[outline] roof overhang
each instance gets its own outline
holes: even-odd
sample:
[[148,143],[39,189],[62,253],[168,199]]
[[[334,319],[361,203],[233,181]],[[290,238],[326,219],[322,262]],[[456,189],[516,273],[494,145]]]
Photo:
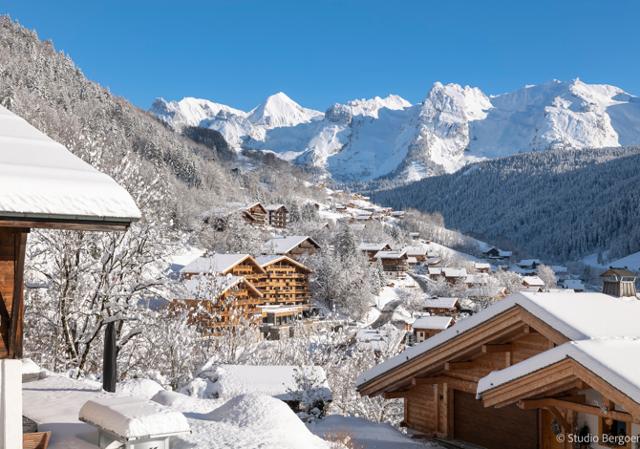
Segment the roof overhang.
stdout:
[[61,230],[88,231],[126,231],[132,223],[138,219],[127,219],[111,217],[93,217],[64,215],[44,214],[4,214],[0,212],[0,227],[56,229]]

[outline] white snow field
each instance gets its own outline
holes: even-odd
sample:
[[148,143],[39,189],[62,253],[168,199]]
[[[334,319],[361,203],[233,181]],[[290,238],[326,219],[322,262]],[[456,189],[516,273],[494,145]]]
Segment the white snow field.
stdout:
[[[172,448],[180,449],[340,449],[318,436],[330,430],[353,432],[355,440],[361,444],[362,449],[402,449],[435,448],[411,440],[388,425],[372,423],[358,418],[330,417],[326,423],[320,422],[310,430],[284,402],[266,395],[253,393],[236,396],[229,400],[203,399],[165,390],[152,380],[138,379],[118,384],[118,394],[104,393],[97,382],[73,379],[58,375],[51,375],[44,379],[23,384],[23,414],[36,422],[40,431],[52,431],[49,449],[96,449],[96,428],[78,419],[81,408],[88,400],[98,404],[106,399],[120,401],[124,404],[133,397],[151,399],[158,404],[158,409],[164,417],[158,421],[136,422],[137,431],[141,428],[154,430],[165,425],[162,420],[179,412],[184,415],[192,433],[174,437]],[[103,425],[108,428],[115,424],[105,415]],[[114,429],[123,432],[132,430],[125,428]],[[177,424],[172,421],[171,429]],[[181,429],[185,422],[179,422]],[[118,427],[123,423],[115,422]]]
[[477,88],[436,82],[421,103],[413,105],[396,95],[351,101],[329,107],[324,114],[304,108],[282,93],[274,95],[252,111],[246,112],[203,100],[188,98],[175,102],[158,99],[150,111],[177,129],[188,124],[219,130],[233,146],[269,151],[284,159],[318,168],[340,181],[368,180],[392,174],[406,180],[414,180],[434,174],[454,171],[472,161],[552,148],[592,148],[640,144],[640,99],[615,86],[600,84],[589,84],[576,79],[566,82],[555,80],[538,85],[529,85],[513,92],[492,96],[487,95]]

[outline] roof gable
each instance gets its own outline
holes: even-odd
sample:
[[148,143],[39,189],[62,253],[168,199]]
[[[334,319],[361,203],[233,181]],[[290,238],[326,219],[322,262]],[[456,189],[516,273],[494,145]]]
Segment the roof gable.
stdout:
[[263,255],[255,258],[257,263],[263,268],[264,268],[278,262],[285,262],[295,266],[306,272],[311,272],[311,269],[299,262],[285,255]]
[[226,274],[236,266],[243,262],[248,260],[252,264],[256,266],[258,270],[264,272],[262,268],[250,254],[214,254],[206,257],[199,257],[181,269],[181,273],[196,274],[210,273],[213,274]]

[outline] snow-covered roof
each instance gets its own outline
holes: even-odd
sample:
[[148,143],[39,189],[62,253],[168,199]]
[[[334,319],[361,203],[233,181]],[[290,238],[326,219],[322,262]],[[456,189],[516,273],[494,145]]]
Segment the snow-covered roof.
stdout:
[[565,266],[557,265],[553,265],[551,268],[554,272],[556,274],[566,273],[568,272],[568,268]]
[[532,267],[541,263],[542,262],[538,259],[522,259],[516,264],[524,268]]
[[318,247],[320,246],[309,236],[287,236],[285,237],[277,237],[269,240],[264,244],[263,249],[265,253],[286,254],[291,251],[307,240],[311,242],[313,246]]
[[427,254],[428,249],[426,246],[420,245],[417,245],[413,246],[407,246],[405,249],[409,257],[410,256],[426,256]]
[[385,251],[387,250],[381,250],[383,251],[378,251],[374,256],[374,258],[379,259],[399,259],[407,257],[406,250],[396,251],[398,250]]
[[127,191],[106,174],[100,172],[73,154],[66,148],[45,135],[19,116],[0,106],[0,216],[23,220],[74,221],[129,223],[140,218],[141,214],[133,199]]
[[281,261],[285,261],[291,264],[295,265],[299,267],[305,271],[310,271],[312,270],[301,263],[285,255],[276,254],[274,255],[262,255],[255,258],[256,262],[262,267],[264,268],[268,266]]
[[424,307],[427,308],[450,309],[454,309],[458,305],[459,299],[454,297],[440,297],[436,298],[426,299],[424,302]]
[[[231,398],[242,394],[257,393],[268,395],[283,400],[290,400],[295,399],[296,393],[300,391],[301,386],[297,380],[297,376],[303,376],[308,379],[314,379],[314,394],[326,400],[331,400],[331,394],[324,369],[319,366],[308,366],[300,367],[294,366],[264,365],[260,366],[248,365],[219,365],[206,372],[206,377],[212,381],[211,390],[217,396],[223,398]],[[309,394],[312,392],[303,392]]]
[[438,275],[442,274],[442,268],[440,267],[431,267],[431,266],[427,268],[429,276],[430,275]]
[[199,257],[190,263],[181,270],[181,273],[189,273],[193,274],[206,273],[210,273],[214,274],[226,272],[246,259],[252,257],[248,254],[217,254],[205,257]]
[[188,433],[191,429],[184,415],[173,409],[140,397],[102,397],[87,401],[79,411],[79,419],[95,426],[109,431],[121,437],[132,439],[151,436]]
[[386,242],[374,243],[364,242],[359,244],[358,249],[361,251],[380,251],[389,246]]
[[286,210],[286,206],[283,204],[270,204],[264,207],[268,211],[276,211],[282,208],[285,208]]
[[453,320],[453,317],[441,316],[427,316],[416,319],[412,325],[413,329],[443,330],[448,328]]
[[477,273],[475,274],[468,274],[465,278],[465,283],[470,284],[472,284],[485,285],[489,283],[489,278],[488,274],[484,273]]
[[544,287],[545,285],[544,281],[539,277],[537,276],[524,276],[522,280],[523,284],[530,287]]
[[478,386],[478,395],[511,381],[530,374],[568,358],[573,359],[640,404],[640,371],[637,366],[637,362],[640,358],[640,338],[605,338],[569,342],[549,350],[502,370],[495,371],[480,379]]
[[562,280],[562,284],[563,288],[567,289],[580,290],[584,290],[585,286],[583,281],[579,279],[567,279],[563,281]]
[[225,275],[210,276],[208,275],[203,275],[181,280],[173,291],[173,299],[188,299],[215,300],[221,295],[237,285],[244,283],[248,289],[258,296],[263,295],[253,284],[241,276]]
[[538,293],[520,292],[511,295],[464,320],[458,322],[450,328],[408,349],[365,372],[358,379],[357,384],[360,385],[438,346],[516,306],[520,306],[572,340],[581,340],[593,338],[620,337],[640,338],[640,328],[637,324],[637,316],[640,316],[640,301],[634,299],[616,298],[600,293]]
[[442,269],[442,272],[446,278],[458,278],[467,276],[467,272],[465,268],[460,268],[446,267]]
[[476,270],[489,269],[491,268],[491,265],[489,263],[479,262],[474,262],[474,267]]

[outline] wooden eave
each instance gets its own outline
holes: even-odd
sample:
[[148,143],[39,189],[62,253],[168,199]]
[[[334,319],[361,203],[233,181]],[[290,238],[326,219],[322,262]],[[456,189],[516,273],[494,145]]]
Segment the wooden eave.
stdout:
[[5,228],[35,228],[78,231],[126,231],[134,220],[126,220],[111,218],[89,218],[69,216],[28,216],[0,216],[0,227]]
[[229,274],[233,269],[233,268],[249,259],[252,265],[253,265],[258,268],[259,271],[263,274],[267,273],[266,272],[262,266],[256,261],[254,257],[250,255],[247,255],[240,260],[223,271],[222,270],[222,274]]
[[269,261],[261,265],[262,268],[266,267],[278,262],[284,261],[290,263],[290,264],[298,267],[302,270],[306,272],[310,273],[312,270],[299,262],[285,255],[280,255],[280,256]]
[[[628,422],[640,423],[640,404],[574,359],[568,357],[560,361],[482,393],[481,398],[485,407],[500,407],[515,404],[524,409],[543,408],[559,408],[606,417]],[[561,395],[577,390],[583,390],[589,388],[595,390],[605,398],[624,407],[625,412],[606,410],[565,398]]]
[[449,340],[423,353],[405,361],[405,362],[358,386],[358,390],[362,395],[373,396],[394,391],[410,386],[414,378],[431,376],[445,370],[447,363],[468,360],[475,355],[483,354],[483,346],[490,344],[498,344],[507,343],[515,337],[529,333],[532,328],[557,346],[570,340],[564,335],[517,304],[512,307],[484,322],[453,337]]

